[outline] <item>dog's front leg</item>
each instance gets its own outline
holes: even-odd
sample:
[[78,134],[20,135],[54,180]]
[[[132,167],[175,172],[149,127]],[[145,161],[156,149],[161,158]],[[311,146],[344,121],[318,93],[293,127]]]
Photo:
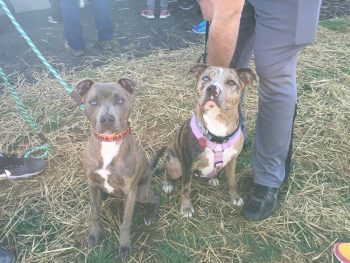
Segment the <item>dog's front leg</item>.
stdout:
[[102,194],[100,189],[96,187],[89,183],[90,195],[91,212],[90,219],[90,231],[88,239],[88,243],[89,247],[92,247],[96,245],[98,240],[100,227],[100,221],[99,223],[100,217],[100,210],[102,199]]
[[181,210],[180,210],[182,215],[187,218],[191,218],[194,212],[194,209],[192,205],[190,196],[191,188],[191,184],[192,174],[188,171],[184,171],[184,173],[182,177],[182,181],[181,198]]
[[124,204],[124,213],[123,220],[120,231],[120,240],[119,253],[122,260],[124,260],[130,256],[131,252],[130,230],[130,225],[131,227],[133,213],[136,199],[136,189],[131,189],[128,193],[125,198],[126,198]]
[[237,188],[236,173],[235,174],[236,164],[236,158],[234,158],[230,161],[229,161],[225,167],[225,172],[228,178],[229,192],[231,198],[231,202],[236,206],[240,206],[239,207],[243,205],[243,200],[239,195]]

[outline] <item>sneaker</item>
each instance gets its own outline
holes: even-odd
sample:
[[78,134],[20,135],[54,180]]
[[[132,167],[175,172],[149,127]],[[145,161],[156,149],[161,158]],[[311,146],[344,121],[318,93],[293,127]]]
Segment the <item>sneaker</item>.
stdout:
[[273,214],[277,207],[277,196],[279,188],[274,188],[261,185],[255,183],[252,190],[251,194],[244,208],[244,217],[249,220],[255,221],[259,221],[267,218]]
[[166,18],[170,16],[171,15],[169,10],[168,9],[164,9],[160,11],[160,15],[159,18]]
[[149,19],[155,18],[154,13],[154,9],[144,9],[143,11],[142,9],[141,16],[145,17]]
[[76,50],[70,47],[68,43],[68,40],[67,42],[66,40],[65,45],[66,50],[71,52],[74,56],[78,57],[83,55],[86,53],[82,50]]
[[202,20],[198,25],[194,25],[192,26],[192,30],[194,33],[201,34],[205,34],[206,32],[206,24],[207,24],[206,20]]
[[113,49],[112,42],[113,41],[98,41],[98,45],[101,49],[105,51],[109,51]]
[[186,10],[186,11],[191,9],[195,6],[195,2],[193,1],[183,1],[179,6],[180,9],[185,10]]
[[36,175],[40,173],[44,170],[47,165],[46,161],[44,159],[36,158],[21,158],[14,155],[8,155],[0,152],[0,179],[18,179],[27,178]]
[[7,250],[0,248],[0,262],[3,263],[14,263],[15,261],[15,257],[12,253]]
[[333,248],[333,253],[339,261],[339,262],[344,263],[350,263],[350,243],[343,243],[339,242],[341,243],[336,243]]
[[48,21],[49,23],[56,24],[61,23],[61,21],[59,21],[55,20],[52,16],[48,16]]

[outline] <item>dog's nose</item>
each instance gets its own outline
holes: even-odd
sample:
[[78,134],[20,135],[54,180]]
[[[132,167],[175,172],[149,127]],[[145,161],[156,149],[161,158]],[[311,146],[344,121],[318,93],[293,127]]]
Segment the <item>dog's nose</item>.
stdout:
[[109,114],[105,114],[100,118],[100,122],[103,124],[111,124],[115,122],[115,117],[113,115]]
[[209,85],[206,90],[206,91],[208,95],[212,95],[217,96],[218,94],[219,96],[220,90],[217,86],[213,85]]

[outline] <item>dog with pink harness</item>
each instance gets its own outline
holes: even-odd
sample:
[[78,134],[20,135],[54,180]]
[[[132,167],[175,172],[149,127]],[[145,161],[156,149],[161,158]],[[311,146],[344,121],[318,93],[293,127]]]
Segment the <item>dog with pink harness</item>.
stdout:
[[233,205],[238,206],[243,206],[243,199],[239,196],[236,185],[236,177],[235,173],[236,163],[236,159],[243,147],[244,138],[239,121],[238,107],[242,90],[248,84],[252,83],[256,78],[254,72],[250,69],[246,68],[238,69],[232,69],[198,64],[190,70],[197,75],[197,90],[198,98],[193,115],[178,130],[173,141],[169,144],[167,156],[165,163],[165,178],[163,187],[164,193],[170,193],[173,189],[175,179],[182,178],[181,200],[181,213],[184,217],[191,218],[194,212],[190,196],[192,175],[202,177],[208,180],[210,186],[219,186],[218,174],[223,168],[228,179],[229,192]]

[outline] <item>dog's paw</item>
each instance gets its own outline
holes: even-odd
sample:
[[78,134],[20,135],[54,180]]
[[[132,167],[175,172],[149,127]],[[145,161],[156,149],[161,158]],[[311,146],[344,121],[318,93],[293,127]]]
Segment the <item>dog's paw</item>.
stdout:
[[244,204],[244,202],[242,198],[238,196],[232,200],[233,205],[238,207],[242,207]]
[[216,178],[212,178],[208,180],[209,185],[215,187],[219,186],[220,184],[218,179]]
[[170,194],[173,190],[174,187],[172,182],[168,181],[165,181],[163,185],[163,190],[166,194]]
[[194,213],[194,209],[192,205],[184,207],[183,208],[182,206],[180,211],[182,215],[182,216],[186,218],[190,218],[192,217]]
[[154,216],[152,216],[148,218],[144,218],[144,222],[145,226],[148,226],[152,224],[156,221],[156,217]]
[[131,253],[131,246],[125,245],[122,246],[122,244],[119,248],[119,255],[122,261],[124,261],[130,257]]

